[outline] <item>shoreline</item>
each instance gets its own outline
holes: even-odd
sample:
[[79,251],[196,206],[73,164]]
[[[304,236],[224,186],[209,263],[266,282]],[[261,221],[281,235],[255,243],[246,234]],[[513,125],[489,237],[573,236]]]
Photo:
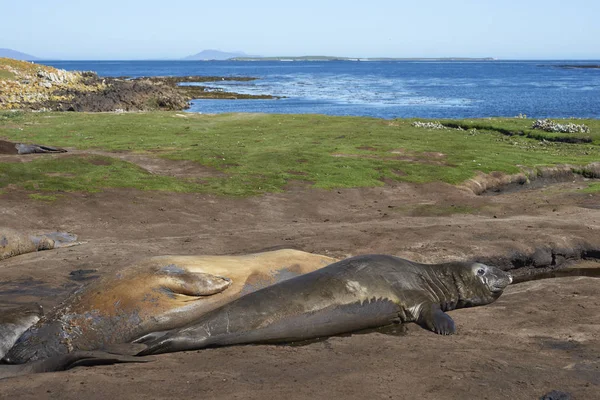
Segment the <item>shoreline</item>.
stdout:
[[132,78],[126,77],[100,77],[96,72],[86,71],[68,71],[44,65],[4,58],[0,58],[0,110],[62,111],[95,112],[128,111],[181,111],[191,108],[191,100],[204,99],[275,99],[280,97],[268,95],[253,95],[230,92],[208,85],[181,85],[181,83],[198,83],[222,81],[249,81],[259,79],[254,77],[210,76],[186,76],[182,77],[158,76]]

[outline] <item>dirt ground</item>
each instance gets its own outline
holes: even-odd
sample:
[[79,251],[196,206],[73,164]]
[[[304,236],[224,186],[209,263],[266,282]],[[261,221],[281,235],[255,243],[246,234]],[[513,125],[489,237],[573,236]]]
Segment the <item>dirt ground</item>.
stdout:
[[[600,256],[600,195],[577,192],[586,182],[575,180],[498,193],[493,196],[477,196],[467,190],[440,183],[421,185],[389,182],[378,188],[317,190],[302,182],[291,182],[285,192],[244,199],[223,198],[207,195],[110,190],[92,194],[66,194],[54,203],[30,200],[23,191],[11,187],[0,198],[0,226],[36,233],[59,230],[77,233],[85,245],[27,254],[0,262],[0,309],[37,300],[47,309],[60,303],[74,288],[86,283],[70,279],[69,271],[95,268],[98,274],[108,273],[147,256],[173,254],[238,254],[276,248],[294,248],[341,258],[366,253],[388,253],[427,263],[458,259],[477,259],[506,268],[522,267],[514,273],[552,268],[574,262],[597,269]],[[161,355],[151,363],[79,368],[70,371],[13,378],[0,382],[0,398],[199,398],[280,398],[535,399],[554,389],[571,393],[575,399],[600,399],[600,278],[569,277],[528,282],[510,286],[499,300],[490,306],[452,311],[459,333],[450,337],[437,336],[410,323],[402,334],[372,333],[333,338],[304,346],[246,346]],[[131,162],[152,163],[151,172],[178,175],[178,165],[138,158]],[[180,165],[186,176],[195,173],[190,163]],[[26,161],[23,156],[4,156],[3,160]]]

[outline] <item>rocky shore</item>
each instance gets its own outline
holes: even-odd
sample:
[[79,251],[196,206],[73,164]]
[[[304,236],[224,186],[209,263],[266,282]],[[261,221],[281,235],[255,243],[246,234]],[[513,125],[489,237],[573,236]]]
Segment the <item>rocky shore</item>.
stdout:
[[17,109],[47,111],[80,111],[95,112],[169,110],[181,110],[189,108],[189,100],[202,98],[217,99],[225,99],[274,98],[267,95],[248,95],[228,92],[202,85],[179,85],[183,82],[210,82],[225,80],[253,80],[258,78],[246,77],[204,77],[198,76],[176,77],[155,77],[130,79],[126,77],[114,78],[103,78],[92,72],[71,72],[29,62],[0,58],[0,110]]

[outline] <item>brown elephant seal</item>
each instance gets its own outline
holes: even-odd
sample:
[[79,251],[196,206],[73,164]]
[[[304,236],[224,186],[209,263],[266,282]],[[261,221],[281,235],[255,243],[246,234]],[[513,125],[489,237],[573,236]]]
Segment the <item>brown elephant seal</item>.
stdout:
[[0,312],[0,359],[4,356],[22,334],[39,320],[43,314],[43,308],[39,305],[35,304],[15,308]]
[[0,260],[27,253],[44,250],[48,250],[61,247],[67,247],[81,244],[81,242],[77,242],[77,236],[73,234],[65,232],[54,232],[46,234],[36,235],[30,235],[12,229],[0,227]]
[[107,349],[112,344],[129,342],[149,332],[171,329],[188,324],[206,313],[239,297],[267,286],[323,267],[337,260],[329,257],[288,249],[247,255],[231,256],[170,256],[154,257],[99,279],[70,296],[64,303],[49,313],[22,335],[5,357],[5,361],[18,364],[42,359],[78,350]]
[[454,321],[444,312],[458,308],[483,305],[495,301],[513,279],[509,274],[497,268],[478,263],[458,262],[431,265],[415,263],[401,258],[385,255],[364,255],[343,260],[316,271],[268,287],[242,297],[207,314],[185,327],[165,332],[150,333],[136,341],[149,347],[137,355],[144,355],[198,349],[206,347],[256,343],[296,342],[389,325],[393,323],[416,322],[425,328],[440,334],[455,334]]

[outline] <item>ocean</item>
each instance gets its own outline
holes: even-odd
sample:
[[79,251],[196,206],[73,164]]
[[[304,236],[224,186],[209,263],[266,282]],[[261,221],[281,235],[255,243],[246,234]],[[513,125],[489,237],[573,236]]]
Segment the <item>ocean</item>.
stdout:
[[41,61],[40,63],[68,70],[95,71],[101,76],[248,76],[260,78],[254,81],[227,81],[202,84],[239,93],[276,95],[283,98],[270,100],[193,100],[190,112],[214,113],[235,112],[300,113],[365,116],[383,118],[453,118],[512,117],[523,114],[533,118],[600,118],[600,68],[564,68],[560,65],[599,65],[600,61],[545,61],[290,61],[88,61]]

